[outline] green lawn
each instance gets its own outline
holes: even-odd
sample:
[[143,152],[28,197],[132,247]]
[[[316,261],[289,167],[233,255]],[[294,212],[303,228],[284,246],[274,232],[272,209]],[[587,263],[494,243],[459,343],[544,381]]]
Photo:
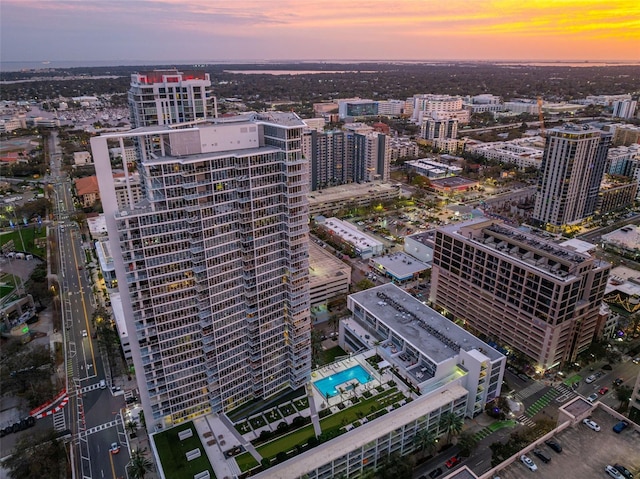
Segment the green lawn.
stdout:
[[[396,396],[397,389],[393,388],[367,400],[364,400],[355,405],[320,420],[321,428],[323,432],[327,432],[342,427],[343,424],[348,424],[360,419],[359,414],[363,417],[370,413],[372,405],[377,410],[384,406],[386,399],[390,396]],[[310,437],[314,435],[313,425],[311,424],[286,435],[280,437],[257,448],[258,452],[264,457],[271,458],[275,457],[279,451],[288,451],[292,449],[297,445],[306,443]]]
[[21,284],[21,279],[13,275],[6,273],[2,273],[0,276],[0,298],[3,298],[13,292],[15,288],[16,284]]
[[563,381],[563,384],[570,387],[571,386],[575,383],[580,381],[583,378],[579,375],[577,374],[568,378]]
[[347,353],[339,346],[335,346],[335,347],[322,351],[321,356],[319,363],[320,365],[329,364],[335,361],[337,357],[347,356]]
[[13,239],[15,251],[22,251],[37,255],[40,257],[44,257],[46,253],[46,248],[36,248],[35,243],[36,238],[46,238],[46,227],[28,227],[24,228],[15,229],[9,232],[0,233],[0,241],[3,245]]
[[308,408],[309,406],[308,398],[304,397],[293,402],[294,405],[298,411],[301,411]]
[[[153,436],[164,473],[165,477],[176,479],[192,479],[195,474],[203,471],[208,470],[212,478],[215,478],[214,472],[208,460],[206,453],[195,428],[192,421],[175,427],[171,429]],[[187,462],[185,454],[190,451],[197,448],[200,448],[202,455],[198,458]],[[193,431],[193,436],[182,441],[178,437],[178,433],[189,428]]]
[[258,463],[249,452],[245,452],[235,457],[236,462],[242,472],[247,471],[259,465]]
[[267,424],[263,416],[261,414],[260,416],[256,416],[252,418],[249,418],[249,422],[253,430],[254,429],[255,430],[266,425]]

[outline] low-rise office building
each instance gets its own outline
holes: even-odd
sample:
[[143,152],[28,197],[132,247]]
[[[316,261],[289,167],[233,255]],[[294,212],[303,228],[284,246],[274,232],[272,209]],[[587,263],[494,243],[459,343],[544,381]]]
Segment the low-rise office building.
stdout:
[[317,217],[316,221],[318,225],[330,234],[334,240],[344,245],[355,255],[365,259],[382,254],[384,248],[384,244],[371,236],[364,233],[350,223],[334,218],[325,218]]

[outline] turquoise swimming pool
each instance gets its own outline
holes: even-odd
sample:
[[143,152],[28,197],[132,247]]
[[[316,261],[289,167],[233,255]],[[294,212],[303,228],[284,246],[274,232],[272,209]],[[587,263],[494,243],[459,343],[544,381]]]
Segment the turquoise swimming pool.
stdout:
[[325,398],[336,396],[340,393],[336,388],[342,384],[356,380],[361,384],[365,384],[373,379],[373,378],[362,366],[358,365],[350,368],[314,382],[316,387]]

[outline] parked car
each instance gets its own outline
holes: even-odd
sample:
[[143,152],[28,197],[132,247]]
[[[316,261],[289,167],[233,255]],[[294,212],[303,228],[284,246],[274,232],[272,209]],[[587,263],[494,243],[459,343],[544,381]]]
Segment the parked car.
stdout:
[[619,386],[623,383],[624,380],[621,378],[616,378],[613,382],[614,386],[618,387]]
[[605,468],[605,473],[606,471],[609,475],[609,476],[615,479],[624,479],[624,476],[614,467],[608,464]]
[[433,479],[442,475],[443,471],[441,467],[438,467],[429,473],[429,478]]
[[629,424],[626,420],[622,420],[615,425],[613,427],[613,431],[617,433],[619,433],[623,431]]
[[452,468],[461,462],[459,456],[454,456],[445,462],[445,466],[450,469],[451,468]]
[[537,467],[534,461],[524,454],[520,456],[520,458],[521,462],[529,469],[533,472],[537,470]]
[[551,457],[543,450],[537,448],[533,450],[533,454],[540,459],[545,463],[549,463],[551,461]]
[[596,376],[594,375],[590,375],[585,379],[585,383],[589,384],[594,382],[596,380]]
[[598,398],[598,394],[594,393],[587,397],[587,400],[592,403],[596,401]]
[[586,418],[583,420],[583,424],[584,424],[589,428],[597,432],[599,432],[601,428],[600,427],[597,423],[590,419]]
[[625,478],[629,479],[633,479],[633,475],[627,468],[622,465],[618,464],[613,465]]
[[607,387],[603,387],[599,389],[598,393],[601,395],[602,395],[606,394],[609,390],[609,388]]
[[562,452],[562,448],[560,444],[556,441],[553,439],[549,439],[545,441],[545,444],[557,453],[561,453]]

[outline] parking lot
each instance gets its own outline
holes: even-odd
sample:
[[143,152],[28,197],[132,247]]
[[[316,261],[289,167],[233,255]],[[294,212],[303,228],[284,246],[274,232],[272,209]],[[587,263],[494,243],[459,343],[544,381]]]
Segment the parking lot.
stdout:
[[637,477],[640,472],[640,433],[630,427],[618,434],[611,429],[619,421],[601,408],[596,408],[591,418],[602,428],[599,432],[593,431],[580,422],[574,426],[566,429],[554,437],[561,445],[563,449],[561,453],[555,453],[547,446],[543,444],[539,446],[551,457],[551,461],[545,464],[532,453],[526,454],[536,463],[537,471],[531,472],[518,460],[493,475],[504,479],[521,479],[529,477],[555,479],[559,478],[574,479],[600,479],[609,477],[604,470],[607,464],[613,465],[618,462],[628,469]]

